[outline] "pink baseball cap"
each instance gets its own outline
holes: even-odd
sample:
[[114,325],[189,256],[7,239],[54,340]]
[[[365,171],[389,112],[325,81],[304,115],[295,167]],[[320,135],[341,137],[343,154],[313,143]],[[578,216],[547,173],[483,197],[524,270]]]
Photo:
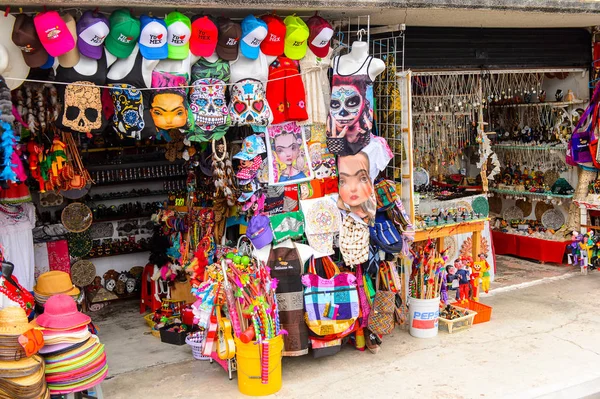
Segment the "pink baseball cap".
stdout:
[[75,41],[65,22],[56,11],[48,11],[39,14],[34,17],[34,24],[40,40],[47,52],[53,57],[57,57],[66,53],[73,49],[75,46]]

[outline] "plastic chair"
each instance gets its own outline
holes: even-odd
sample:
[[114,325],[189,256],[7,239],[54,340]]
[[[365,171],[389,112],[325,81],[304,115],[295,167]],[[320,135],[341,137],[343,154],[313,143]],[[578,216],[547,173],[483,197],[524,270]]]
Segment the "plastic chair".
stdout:
[[142,282],[140,304],[140,313],[142,314],[146,312],[147,308],[152,312],[161,307],[161,302],[156,300],[155,296],[156,290],[154,281],[150,280],[154,272],[154,265],[149,263],[144,268],[142,275]]

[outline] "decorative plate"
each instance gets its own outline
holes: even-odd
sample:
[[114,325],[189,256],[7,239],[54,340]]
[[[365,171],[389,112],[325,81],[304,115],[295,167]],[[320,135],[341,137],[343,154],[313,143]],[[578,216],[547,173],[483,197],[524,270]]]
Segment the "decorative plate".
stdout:
[[49,207],[62,205],[64,198],[62,195],[53,191],[47,191],[49,192],[40,193],[40,205],[43,207]]
[[91,226],[93,219],[92,213],[89,207],[81,203],[72,203],[63,209],[61,216],[61,220],[66,229],[74,233],[80,233],[87,230]]
[[527,216],[531,214],[532,208],[532,203],[526,200],[517,200],[515,204],[518,207],[522,210],[524,215]]
[[550,209],[543,214],[541,219],[542,225],[548,229],[557,230],[561,228],[565,224],[565,220],[564,216],[560,210],[554,209]]
[[472,212],[473,210],[472,205],[466,201],[459,201],[456,203],[456,207],[459,208],[463,208],[468,212]]
[[93,263],[88,260],[79,260],[71,266],[71,277],[74,284],[79,287],[85,287],[93,282],[96,274],[96,269]]
[[554,208],[553,204],[549,204],[544,202],[539,202],[536,204],[535,213],[536,220],[541,221],[542,219],[543,214],[547,211]]
[[60,192],[63,197],[74,200],[79,199],[85,196],[89,191],[91,187],[91,183],[87,183],[85,187],[81,189],[62,190],[61,192]]
[[544,184],[550,187],[552,187],[557,180],[559,179],[560,175],[556,170],[553,169],[546,172],[545,171],[544,178]]
[[453,236],[449,236],[444,238],[444,244],[445,248],[442,248],[442,250],[446,250],[446,255],[450,261],[452,259],[456,256],[457,250],[457,244],[456,240]]
[[415,167],[413,173],[413,179],[414,185],[415,187],[426,186],[429,184],[429,174],[424,168],[420,167]]
[[114,228],[113,223],[109,222],[104,222],[102,223],[97,223],[92,225],[89,230],[90,238],[95,239],[108,238],[113,236]]
[[486,217],[489,215],[489,205],[488,201],[486,197],[476,197],[472,202],[472,207],[474,212]]
[[523,219],[523,216],[524,218],[523,212],[519,207],[515,206],[512,206],[508,208],[503,212],[503,219],[509,221],[519,219]]
[[500,215],[502,210],[502,201],[501,197],[495,196],[490,198],[489,197],[488,201],[490,208],[490,213],[497,214],[495,215]]
[[87,231],[82,233],[68,233],[67,236],[69,252],[69,255],[74,258],[80,258],[88,255],[92,248],[92,242]]

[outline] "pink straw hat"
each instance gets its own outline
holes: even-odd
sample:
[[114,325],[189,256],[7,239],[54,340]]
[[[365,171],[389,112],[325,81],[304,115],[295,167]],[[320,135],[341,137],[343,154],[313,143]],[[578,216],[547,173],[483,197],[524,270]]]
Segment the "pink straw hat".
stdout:
[[90,317],[78,311],[77,306],[72,297],[64,294],[58,294],[49,298],[45,305],[44,313],[37,317],[36,321],[38,325],[49,328],[58,329],[70,329],[76,326],[89,323],[91,319]]

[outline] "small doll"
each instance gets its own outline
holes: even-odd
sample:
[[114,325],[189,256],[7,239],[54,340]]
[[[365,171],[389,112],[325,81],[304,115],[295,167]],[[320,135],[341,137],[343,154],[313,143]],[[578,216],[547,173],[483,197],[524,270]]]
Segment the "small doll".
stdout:
[[469,298],[469,289],[470,285],[469,272],[465,263],[461,260],[458,264],[458,269],[456,273],[458,277],[459,283],[459,301],[462,303],[466,303]]
[[481,287],[484,292],[487,293],[489,292],[490,282],[490,270],[491,268],[489,264],[486,259],[486,253],[481,253],[478,255],[479,259],[478,263],[481,265]]

